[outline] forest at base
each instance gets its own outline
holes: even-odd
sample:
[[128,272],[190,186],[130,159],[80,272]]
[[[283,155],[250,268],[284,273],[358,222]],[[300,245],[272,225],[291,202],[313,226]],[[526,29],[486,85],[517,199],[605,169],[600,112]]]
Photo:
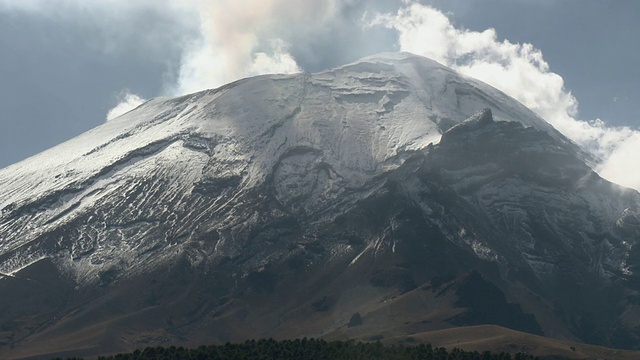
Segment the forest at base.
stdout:
[[[237,359],[256,360],[279,359],[313,360],[320,359],[376,359],[447,360],[531,360],[539,358],[521,353],[510,354],[505,352],[498,353],[469,351],[457,349],[433,348],[430,344],[410,345],[384,345],[379,342],[371,343],[366,343],[351,341],[329,341],[303,338],[299,339],[278,341],[271,339],[252,340],[237,344],[227,343],[223,345],[200,346],[194,349],[173,346],[167,347],[149,347],[129,353],[98,357],[99,360],[130,360],[153,359],[182,360]],[[67,358],[71,360],[80,358]]]

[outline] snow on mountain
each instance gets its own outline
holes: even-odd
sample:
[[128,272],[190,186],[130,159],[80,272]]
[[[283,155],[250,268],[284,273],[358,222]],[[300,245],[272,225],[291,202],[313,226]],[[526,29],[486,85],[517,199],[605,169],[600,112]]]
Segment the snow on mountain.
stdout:
[[[115,289],[128,299],[126,280],[147,282],[145,276],[181,263],[229,283],[211,290],[223,298],[243,299],[242,280],[252,290],[270,293],[282,282],[282,292],[317,281],[338,295],[351,292],[320,280],[338,275],[351,287],[368,280],[373,289],[398,287],[404,293],[443,275],[459,276],[462,272],[483,269],[483,276],[491,277],[512,297],[537,312],[542,330],[587,337],[595,327],[581,320],[588,311],[611,311],[596,321],[603,335],[640,325],[632,321],[621,330],[619,321],[624,311],[638,311],[631,299],[618,313],[605,305],[638,295],[640,256],[635,247],[640,237],[639,193],[604,181],[589,168],[589,157],[537,115],[503,93],[429,59],[405,53],[375,55],[338,68],[314,74],[270,75],[240,80],[222,87],[176,98],[158,98],[54,148],[0,170],[0,276],[15,276],[32,268],[46,268],[45,258],[79,289]],[[216,323],[218,309],[202,299],[212,316],[191,320]],[[537,322],[523,314],[522,329],[539,329]],[[195,276],[194,288],[209,286],[211,281]],[[610,289],[615,299],[599,297],[601,289]],[[336,330],[334,324],[316,331],[323,334]],[[337,310],[346,313],[357,308],[356,303]],[[126,311],[142,311],[136,304]],[[311,292],[294,300],[316,296]],[[567,313],[559,316],[556,307]]]
[[[157,98],[120,117],[49,150],[0,171],[0,273],[11,274],[42,258],[55,257],[83,282],[89,282],[106,266],[135,267],[140,257],[159,247],[167,249],[193,241],[198,224],[192,223],[174,234],[162,234],[163,241],[144,246],[158,221],[171,222],[177,227],[199,218],[188,209],[192,194],[237,185],[232,196],[211,201],[218,212],[270,178],[274,179],[276,198],[290,210],[319,215],[355,189],[360,188],[381,174],[397,168],[403,163],[406,153],[438,143],[443,132],[482,108],[491,107],[496,121],[515,121],[546,132],[563,143],[570,143],[543,120],[516,101],[483,83],[460,75],[435,61],[405,53],[375,55],[332,70],[314,74],[273,75],[241,80],[223,87],[177,98]],[[52,239],[52,232],[81,218],[87,222],[78,228],[77,238],[67,242]],[[109,214],[109,202],[118,197],[123,207],[121,214]],[[231,212],[219,225],[241,221]],[[165,255],[178,252],[166,250]]]
[[[243,150],[254,151],[273,135],[296,136],[288,142],[307,141],[312,146],[329,142],[336,149],[331,153],[346,164],[363,163],[354,167],[369,170],[401,149],[420,148],[438,140],[441,132],[480,109],[491,105],[497,121],[519,121],[526,125],[555,132],[547,123],[515,101],[487,85],[462,76],[434,61],[405,53],[391,53],[369,57],[355,63],[322,73],[287,76],[274,75],[239,81],[221,88],[174,99],[158,98],[121,117],[117,122],[105,124],[70,141],[4,170],[2,174],[3,198],[2,208],[25,197],[65,187],[72,181],[80,181],[115,163],[131,152],[155,142],[192,134],[230,137],[242,142]],[[13,181],[12,174],[24,178],[35,173],[42,174],[43,170],[48,173],[35,181]],[[284,125],[284,129],[277,134],[268,132]],[[283,133],[295,127],[297,134]],[[269,165],[260,163],[258,173]]]

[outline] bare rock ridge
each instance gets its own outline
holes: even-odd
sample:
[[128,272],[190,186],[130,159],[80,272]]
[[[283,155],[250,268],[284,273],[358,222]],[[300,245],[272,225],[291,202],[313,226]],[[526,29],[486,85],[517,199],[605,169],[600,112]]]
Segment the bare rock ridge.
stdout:
[[159,98],[63,144],[0,171],[0,355],[12,357],[57,354],[85,356],[158,344],[193,345],[260,337],[391,338],[457,326],[491,324],[558,338],[626,348],[640,347],[639,290],[639,194],[603,180],[587,166],[588,156],[542,119],[510,97],[474,79],[467,78],[434,61],[407,53],[375,55],[344,66],[316,74],[270,75],[241,80],[223,87],[177,98]]

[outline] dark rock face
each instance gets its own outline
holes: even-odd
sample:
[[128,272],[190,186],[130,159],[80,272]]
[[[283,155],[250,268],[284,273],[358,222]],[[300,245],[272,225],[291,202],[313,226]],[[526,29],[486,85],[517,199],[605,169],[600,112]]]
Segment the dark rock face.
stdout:
[[350,327],[356,327],[362,325],[362,319],[360,313],[355,313],[351,318],[347,326]]
[[[171,100],[150,110],[153,124],[136,123],[107,143],[83,154],[100,154],[116,144],[134,146],[107,166],[34,199],[13,202],[0,211],[0,294],[0,355],[12,357],[43,354],[91,355],[157,344],[196,344],[266,337],[388,338],[454,326],[496,324],[532,333],[632,348],[639,347],[640,318],[633,317],[640,305],[638,193],[604,181],[587,166],[575,146],[516,106],[434,65],[409,58],[390,64],[365,63],[308,78],[301,77],[248,80],[222,89]],[[490,97],[497,108],[459,118],[425,113],[425,118],[409,118],[415,82],[390,72],[411,65],[413,69],[431,69],[422,81],[445,81],[443,95],[460,97],[450,115]],[[249,112],[237,95],[263,91],[270,96],[284,88],[292,93],[256,107],[277,108],[262,119],[251,118],[241,129],[215,128],[232,111]],[[143,136],[160,133],[159,125],[175,132],[173,120],[191,116],[177,134],[152,141]],[[328,101],[345,117],[330,121],[311,117]],[[406,135],[429,121],[428,129],[442,131],[435,138]],[[219,116],[195,126],[202,118],[199,108]],[[348,117],[352,108],[359,115],[367,105],[367,119]],[[141,145],[122,142],[138,136],[147,140]],[[405,122],[377,124],[397,116]],[[337,80],[357,81],[352,88]],[[510,122],[495,119],[522,115]],[[224,92],[242,88],[231,97]],[[234,137],[219,134],[236,130]],[[348,151],[363,152],[350,158]],[[201,102],[209,95],[216,101]],[[21,297],[33,299],[21,305]]]
[[464,325],[497,324],[512,329],[518,330],[532,334],[543,335],[541,328],[532,314],[525,314],[519,305],[508,303],[503,292],[489,281],[485,280],[478,272],[474,271],[459,284],[455,294],[458,298],[455,305],[469,309],[465,312],[449,320],[452,324]]

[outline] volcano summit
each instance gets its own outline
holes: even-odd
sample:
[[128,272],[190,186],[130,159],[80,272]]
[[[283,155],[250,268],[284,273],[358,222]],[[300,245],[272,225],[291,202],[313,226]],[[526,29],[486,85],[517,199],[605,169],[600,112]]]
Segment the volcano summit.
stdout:
[[635,244],[640,240],[639,193],[605,181],[589,168],[592,158],[526,107],[491,86],[461,75],[435,61],[405,53],[375,55],[341,67],[316,74],[272,75],[244,79],[213,90],[175,98],[157,98],[74,139],[0,171],[0,354],[12,357],[47,354],[92,355],[159,344],[194,345],[262,337],[286,338],[304,336],[332,338],[383,339],[466,325],[493,324],[556,338],[629,348],[640,347],[640,279],[637,274],[640,256]]

